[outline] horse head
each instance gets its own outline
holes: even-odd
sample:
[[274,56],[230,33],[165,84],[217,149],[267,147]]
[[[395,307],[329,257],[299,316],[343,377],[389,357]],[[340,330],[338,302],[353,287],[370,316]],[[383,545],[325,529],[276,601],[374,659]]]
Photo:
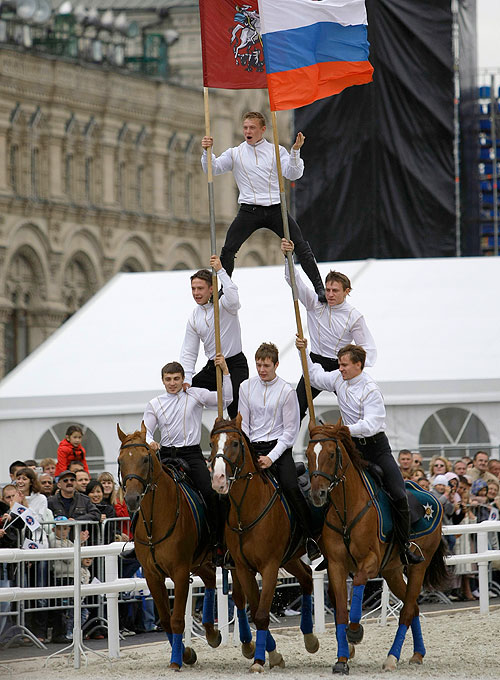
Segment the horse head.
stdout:
[[247,463],[251,458],[246,438],[241,428],[241,415],[239,414],[232,420],[216,419],[211,435],[211,451],[210,460],[212,479],[212,488],[218,493],[224,495],[229,493],[230,484],[238,477]]
[[143,497],[150,487],[153,475],[153,458],[150,448],[146,442],[146,428],[143,420],[140,431],[129,434],[125,434],[117,423],[117,431],[121,444],[118,459],[119,477],[120,483],[123,489],[125,502],[130,513],[136,512]]
[[342,426],[340,419],[336,425],[324,424],[310,428],[310,439],[306,452],[311,483],[310,497],[315,506],[320,507],[327,503],[329,493],[336,485],[342,481],[348,458],[344,456],[345,452],[344,443],[346,435],[347,428]]

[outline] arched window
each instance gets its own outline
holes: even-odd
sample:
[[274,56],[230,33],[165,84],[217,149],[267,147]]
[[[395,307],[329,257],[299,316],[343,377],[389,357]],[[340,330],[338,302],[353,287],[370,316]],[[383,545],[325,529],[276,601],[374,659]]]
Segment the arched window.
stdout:
[[57,459],[57,448],[60,441],[64,439],[67,428],[72,425],[79,425],[82,429],[84,434],[82,444],[86,451],[86,457],[90,473],[99,473],[103,471],[104,467],[104,454],[102,445],[97,436],[91,429],[86,427],[83,423],[74,421],[64,421],[56,424],[49,428],[42,436],[38,442],[35,453],[35,458],[38,462],[44,458],[50,458]]
[[96,277],[91,265],[84,255],[80,254],[72,259],[68,264],[65,271],[63,293],[68,315],[67,319],[80,308],[96,291]]
[[421,430],[419,440],[419,448],[426,458],[435,455],[443,455],[452,460],[457,459],[465,455],[474,454],[478,449],[490,450],[490,436],[483,422],[472,411],[456,407],[447,407],[439,410],[431,415],[425,422]]

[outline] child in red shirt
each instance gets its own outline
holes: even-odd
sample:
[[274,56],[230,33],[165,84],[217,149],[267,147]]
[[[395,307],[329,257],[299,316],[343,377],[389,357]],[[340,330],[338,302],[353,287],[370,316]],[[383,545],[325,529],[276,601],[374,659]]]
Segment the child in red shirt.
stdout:
[[78,425],[74,425],[67,428],[65,439],[64,438],[59,444],[57,452],[57,463],[55,473],[56,478],[62,472],[67,470],[71,461],[77,461],[82,464],[86,472],[90,474],[87,463],[85,449],[80,445],[83,437],[83,431]]

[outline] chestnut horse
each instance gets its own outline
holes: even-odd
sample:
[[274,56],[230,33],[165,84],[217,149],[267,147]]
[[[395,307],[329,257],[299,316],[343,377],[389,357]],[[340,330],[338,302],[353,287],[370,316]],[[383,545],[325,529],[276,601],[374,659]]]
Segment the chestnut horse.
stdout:
[[[319,648],[318,638],[313,634],[312,613],[312,594],[313,586],[311,569],[298,558],[305,552],[303,541],[294,554],[286,557],[291,539],[291,524],[280,492],[272,482],[266,472],[261,471],[248,439],[241,430],[241,414],[232,420],[216,419],[211,435],[211,448],[212,486],[217,493],[229,496],[230,506],[225,531],[226,544],[235,564],[235,571],[249,605],[252,617],[257,629],[254,661],[250,671],[262,671],[267,650],[270,667],[284,666],[282,655],[276,651],[276,644],[269,630],[269,615],[280,565],[296,577],[302,589],[301,629],[307,651],[314,654]],[[262,575],[262,587],[260,594],[255,576],[257,572]],[[238,618],[242,614],[238,608]]]
[[[139,512],[134,538],[136,555],[143,568],[146,580],[159,613],[161,624],[172,647],[170,663],[170,669],[179,670],[183,661],[190,666],[196,662],[197,656],[193,649],[184,647],[182,640],[185,624],[184,619],[191,572],[201,577],[205,585],[203,612],[203,624],[208,642],[211,647],[218,647],[221,641],[221,635],[214,625],[214,599],[216,579],[215,570],[210,561],[211,553],[207,546],[199,545],[198,534],[193,515],[173,471],[161,464],[156,453],[146,444],[146,429],[143,421],[141,430],[130,434],[123,433],[117,424],[118,436],[121,442],[118,466],[126,503],[130,513]],[[168,576],[174,583],[174,602],[172,616],[165,581]],[[244,611],[244,597],[237,581],[233,586],[235,600],[242,601]]]
[[[445,562],[446,548],[441,536],[441,508],[438,502],[432,530],[415,541],[424,555],[425,561],[407,567],[407,584],[403,578],[403,568],[396,545],[389,555],[385,555],[388,545],[379,540],[377,511],[361,478],[361,473],[366,466],[351,437],[348,428],[339,423],[335,425],[325,424],[311,428],[307,454],[311,485],[311,496],[314,506],[329,504],[322,535],[323,551],[328,561],[329,594],[334,605],[337,643],[337,661],[333,667],[333,673],[348,674],[349,643],[358,644],[363,638],[363,629],[360,623],[363,593],[367,580],[382,574],[392,592],[403,602],[398,628],[393,644],[383,665],[384,670],[395,670],[407,630],[411,626],[414,650],[410,663],[421,665],[425,652],[420,624],[417,600],[423,584],[437,589],[447,581]],[[349,626],[346,579],[349,573],[353,573],[353,584]],[[427,519],[431,520],[433,511],[428,511]]]

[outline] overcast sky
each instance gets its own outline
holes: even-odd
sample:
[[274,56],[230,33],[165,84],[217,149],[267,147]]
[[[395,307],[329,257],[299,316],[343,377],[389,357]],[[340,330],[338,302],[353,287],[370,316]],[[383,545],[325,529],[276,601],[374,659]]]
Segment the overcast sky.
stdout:
[[496,67],[500,68],[500,51],[499,47],[500,39],[500,0],[477,0],[477,22],[478,44],[478,64],[479,68],[490,67]]

